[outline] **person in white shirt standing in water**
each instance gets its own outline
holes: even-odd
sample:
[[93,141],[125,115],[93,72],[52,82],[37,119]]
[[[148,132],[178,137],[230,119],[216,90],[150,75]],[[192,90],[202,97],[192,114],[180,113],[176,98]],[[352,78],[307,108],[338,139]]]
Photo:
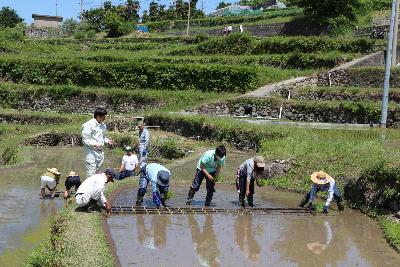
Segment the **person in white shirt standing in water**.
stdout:
[[139,162],[137,156],[134,154],[132,154],[133,148],[129,146],[125,147],[126,155],[123,156],[121,165],[120,169],[120,173],[117,179],[119,180],[123,180],[125,178],[132,176],[134,176],[135,172],[135,171],[139,166]]
[[83,182],[78,189],[76,193],[76,201],[77,205],[81,208],[89,208],[90,203],[97,204],[101,208],[105,209],[107,212],[111,212],[111,205],[107,200],[104,195],[105,184],[109,182],[113,182],[116,175],[113,169],[108,169],[103,173],[94,175],[90,177]]
[[149,130],[145,128],[144,122],[140,122],[138,125],[139,131],[138,138],[139,136],[139,159],[141,163],[147,161],[148,149],[149,144],[150,140],[150,134]]
[[104,123],[107,113],[106,109],[102,108],[97,108],[94,113],[94,118],[88,121],[82,125],[82,139],[84,146],[85,161],[86,171],[86,178],[93,176],[101,167],[103,163],[104,159],[104,144],[114,145],[114,141],[110,139],[106,138],[106,126]]

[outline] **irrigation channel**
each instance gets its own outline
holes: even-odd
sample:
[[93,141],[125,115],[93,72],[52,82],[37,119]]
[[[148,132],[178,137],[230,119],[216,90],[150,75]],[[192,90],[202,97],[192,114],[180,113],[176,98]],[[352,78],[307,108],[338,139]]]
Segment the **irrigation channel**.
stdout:
[[[34,149],[25,155],[26,161],[30,161],[30,163],[10,168],[0,169],[0,266],[21,266],[30,253],[48,234],[50,230],[49,218],[65,205],[63,198],[48,199],[42,200],[39,198],[40,188],[40,175],[44,173],[48,167],[57,167],[62,173],[60,184],[57,189],[60,191],[64,190],[64,186],[65,178],[71,170],[75,170],[78,174],[84,174],[83,151],[81,148],[44,148]],[[116,159],[107,154],[107,160],[106,164],[114,163],[109,166],[115,166]]]

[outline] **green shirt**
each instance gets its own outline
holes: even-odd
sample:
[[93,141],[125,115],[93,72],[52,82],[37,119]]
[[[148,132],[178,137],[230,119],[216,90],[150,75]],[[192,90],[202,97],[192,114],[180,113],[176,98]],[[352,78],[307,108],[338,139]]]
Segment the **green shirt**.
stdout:
[[216,161],[214,161],[215,150],[210,150],[206,152],[202,155],[202,156],[198,162],[197,167],[198,170],[201,170],[201,164],[203,164],[209,173],[216,172],[217,165],[224,166],[226,156],[221,159]]

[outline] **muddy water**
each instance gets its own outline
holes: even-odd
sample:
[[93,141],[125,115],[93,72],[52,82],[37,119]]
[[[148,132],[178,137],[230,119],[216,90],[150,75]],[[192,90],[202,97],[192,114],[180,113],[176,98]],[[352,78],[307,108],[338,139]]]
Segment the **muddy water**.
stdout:
[[[330,216],[279,215],[226,215],[220,214],[200,215],[114,215],[107,221],[116,247],[116,252],[122,266],[399,266],[400,256],[386,243],[376,222],[361,213],[349,210],[339,214],[334,204]],[[256,188],[255,203],[257,207],[296,207],[301,196],[297,194],[279,192],[264,188]],[[212,206],[217,207],[238,208],[237,194],[233,185],[219,184],[216,188]],[[184,205],[189,183],[184,183],[170,185],[175,197],[169,201],[169,205],[176,207]],[[123,190],[114,201],[113,206],[130,206],[134,204],[137,188]],[[193,175],[193,164],[179,166],[173,170],[174,180],[189,180]],[[205,197],[205,184],[195,196],[193,206],[203,207]],[[225,177],[230,177],[237,164],[227,165]],[[153,206],[151,194],[147,194],[144,205]],[[239,163],[247,156],[241,155],[232,159]]]
[[[56,148],[52,149],[35,149],[32,154],[32,163],[24,167],[18,167],[0,170],[0,266],[18,266],[22,264],[26,257],[33,249],[49,232],[49,217],[55,214],[64,205],[64,201],[59,198],[52,200],[47,199],[43,200],[39,200],[40,186],[40,175],[49,167],[56,167],[63,173],[58,190],[64,190],[65,174],[72,170],[83,174],[84,166],[82,162],[83,154],[80,148]],[[113,166],[117,163],[109,156],[106,164],[111,164],[109,160],[112,160]]]

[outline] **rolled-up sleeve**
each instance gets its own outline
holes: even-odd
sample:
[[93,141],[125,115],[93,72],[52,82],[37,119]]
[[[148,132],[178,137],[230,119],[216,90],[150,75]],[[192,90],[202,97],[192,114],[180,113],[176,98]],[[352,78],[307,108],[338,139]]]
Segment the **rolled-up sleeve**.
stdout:
[[328,196],[327,200],[325,204],[325,206],[330,206],[331,201],[333,200],[334,190],[335,185],[335,181],[331,181],[333,182],[330,182],[330,185],[328,191]]
[[82,133],[82,141],[85,145],[90,146],[94,146],[96,143],[95,139],[94,141],[91,135],[92,133],[92,131],[90,125],[85,124],[81,127],[83,128]]
[[106,199],[104,194],[104,190],[103,189],[100,193],[100,201],[103,206],[107,201],[107,199]]

